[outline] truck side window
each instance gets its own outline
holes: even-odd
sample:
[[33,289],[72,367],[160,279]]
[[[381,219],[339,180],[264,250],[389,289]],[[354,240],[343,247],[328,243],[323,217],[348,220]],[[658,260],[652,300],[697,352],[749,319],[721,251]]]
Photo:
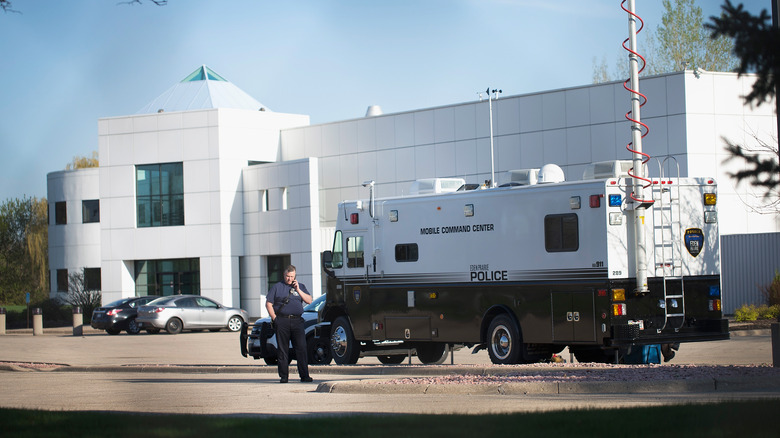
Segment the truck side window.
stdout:
[[331,268],[338,269],[343,267],[343,261],[342,234],[339,229],[335,234],[333,246],[332,251],[332,255]]
[[346,241],[347,251],[347,268],[360,268],[364,267],[364,261],[363,238],[362,236],[356,236],[354,237],[348,237]]
[[398,262],[413,262],[417,261],[419,256],[418,251],[418,245],[415,243],[411,243],[409,244],[399,244],[395,246],[395,260]]
[[578,215],[571,213],[567,214],[549,215],[544,217],[545,247],[548,252],[572,252],[577,251],[579,247],[578,226]]

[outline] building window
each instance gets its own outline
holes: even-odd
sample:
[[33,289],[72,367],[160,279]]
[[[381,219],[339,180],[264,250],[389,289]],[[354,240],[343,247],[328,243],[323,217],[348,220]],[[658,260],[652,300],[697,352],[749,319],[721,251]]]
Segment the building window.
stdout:
[[136,166],[136,185],[137,219],[138,227],[152,227],[184,225],[184,217],[183,168],[182,163],[168,163],[164,164],[142,165]]
[[287,187],[285,187],[281,189],[281,200],[282,204],[281,206],[282,210],[287,210],[288,208],[288,195],[289,191]]
[[347,268],[360,268],[364,267],[364,261],[363,236],[356,236],[354,237],[348,237],[346,241],[347,251]]
[[149,260],[135,261],[135,282],[136,296],[157,295],[165,296],[181,294],[200,294],[200,271],[198,258],[189,258],[187,259]]
[[260,193],[260,207],[262,212],[265,212],[269,211],[269,207],[268,192],[267,190],[261,190]]
[[68,269],[56,269],[57,285],[57,292],[63,292],[68,293]]
[[67,224],[67,216],[66,201],[55,202],[55,225],[62,225]]
[[546,216],[544,220],[545,232],[545,247],[548,252],[570,252],[577,251],[579,247],[578,228],[578,215],[571,213],[570,214],[550,215]]
[[85,290],[91,290],[98,291],[102,290],[101,279],[101,268],[84,268],[84,286]]
[[418,261],[418,246],[415,242],[410,244],[399,244],[395,246],[395,260],[398,262],[414,262]]
[[82,203],[82,223],[95,223],[100,221],[100,217],[99,200],[83,200]]
[[268,285],[269,288],[275,284],[283,280],[284,271],[291,263],[291,255],[276,255],[274,256],[267,256],[267,263]]

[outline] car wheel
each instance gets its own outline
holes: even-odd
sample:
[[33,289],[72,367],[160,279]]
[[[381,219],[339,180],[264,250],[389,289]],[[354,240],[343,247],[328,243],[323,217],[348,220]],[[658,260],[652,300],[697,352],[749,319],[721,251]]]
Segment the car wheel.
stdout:
[[267,357],[263,358],[265,363],[268,365],[277,365],[278,363],[278,358],[276,357]]
[[427,343],[416,348],[418,359],[424,364],[442,364],[446,359],[448,355],[448,352],[444,343]]
[[391,365],[395,365],[400,364],[408,357],[405,355],[380,355],[376,357],[382,364]]
[[122,331],[117,329],[112,328],[110,329],[106,329],[106,332],[110,335],[116,335],[120,333]]
[[238,316],[233,316],[228,320],[227,327],[231,332],[236,332],[240,330],[243,322],[242,318]]
[[158,334],[161,330],[157,328],[149,328],[151,329],[146,329],[146,332],[149,334]]
[[332,360],[331,352],[326,339],[320,337],[310,336],[307,339],[307,345],[308,363],[314,365],[328,365]]
[[181,320],[177,318],[171,318],[166,324],[166,331],[170,334],[180,334],[183,328],[183,325]]
[[140,333],[141,330],[137,323],[135,318],[133,318],[128,321],[126,332],[131,335],[135,335],[139,333]]
[[330,346],[331,354],[336,363],[340,365],[347,364],[354,364],[358,361],[360,352],[359,348],[359,344],[355,339],[349,321],[344,317],[337,317],[331,328],[330,341]]

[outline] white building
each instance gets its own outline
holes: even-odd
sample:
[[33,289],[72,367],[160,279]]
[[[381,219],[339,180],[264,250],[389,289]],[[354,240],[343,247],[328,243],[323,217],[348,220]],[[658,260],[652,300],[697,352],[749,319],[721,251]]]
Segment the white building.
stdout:
[[[204,66],[161,95],[133,116],[99,119],[100,169],[53,172],[48,177],[50,263],[53,297],[64,287],[58,279],[77,269],[87,268],[92,278],[99,273],[104,302],[138,294],[199,293],[229,305],[240,305],[255,317],[264,313],[263,297],[287,263],[295,264],[301,281],[318,295],[322,286],[319,254],[330,246],[338,201],[368,197],[361,183],[374,179],[378,196],[404,195],[417,178],[458,177],[473,183],[491,179],[488,100],[383,115],[372,107],[364,118],[312,125],[306,115],[275,113]],[[780,216],[755,212],[751,205],[762,200],[747,183],[736,187],[728,175],[743,164],[737,160],[726,163],[723,136],[742,145],[776,141],[776,119],[772,103],[755,108],[744,105],[741,96],[746,95],[755,78],[733,74],[688,71],[645,78],[640,85],[649,100],[640,113],[651,131],[642,143],[644,151],[655,157],[674,156],[681,176],[714,176],[719,182],[719,214],[721,235],[769,233],[770,238],[780,240]],[[632,157],[626,148],[631,136],[625,114],[630,108],[629,95],[618,82],[506,97],[492,101],[496,180],[510,170],[556,163],[564,169],[567,179],[580,179],[587,163]],[[758,297],[743,297],[726,289],[727,270],[740,268],[723,265],[725,312]],[[767,284],[780,264],[780,250],[776,247],[766,262],[770,278],[755,279],[755,284]],[[650,175],[659,176],[658,159],[649,166]],[[79,208],[90,218],[79,220]]]

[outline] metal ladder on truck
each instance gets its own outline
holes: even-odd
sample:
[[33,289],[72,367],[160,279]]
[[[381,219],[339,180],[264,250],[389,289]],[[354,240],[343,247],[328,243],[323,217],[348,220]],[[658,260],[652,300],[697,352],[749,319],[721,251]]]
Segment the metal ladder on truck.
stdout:
[[[682,246],[683,238],[680,217],[680,207],[679,164],[674,156],[667,156],[659,165],[659,179],[652,184],[652,190],[654,202],[653,214],[654,254],[655,277],[662,277],[664,298],[664,325],[657,330],[659,333],[668,326],[677,331],[683,326],[685,319],[685,309]],[[675,179],[665,175],[664,170],[668,164],[676,167]]]

